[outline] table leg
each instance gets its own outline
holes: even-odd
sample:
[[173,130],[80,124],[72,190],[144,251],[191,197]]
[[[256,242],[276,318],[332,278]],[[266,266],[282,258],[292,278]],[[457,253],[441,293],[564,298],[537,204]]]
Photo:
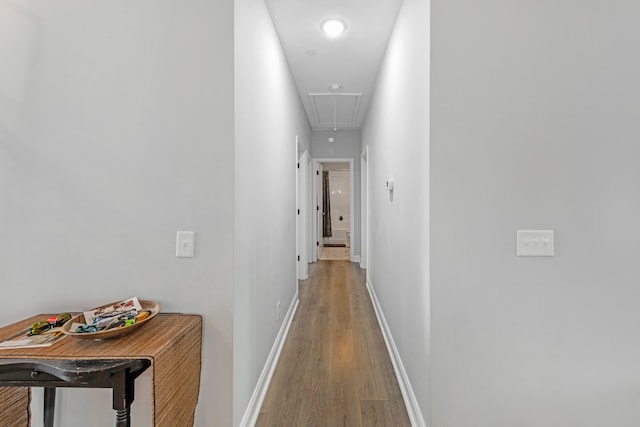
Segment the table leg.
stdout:
[[130,427],[130,408],[120,410],[116,410],[116,427]]
[[130,427],[130,406],[134,399],[134,384],[135,378],[130,374],[128,370],[124,370],[114,375],[113,380],[113,409],[116,410],[116,427]]
[[44,415],[43,417],[44,427],[53,427],[54,425],[55,405],[56,387],[44,387]]

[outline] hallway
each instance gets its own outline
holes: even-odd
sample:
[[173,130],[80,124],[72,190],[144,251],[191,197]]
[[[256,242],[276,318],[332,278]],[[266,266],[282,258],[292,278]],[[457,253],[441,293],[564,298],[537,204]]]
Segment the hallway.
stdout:
[[309,279],[300,282],[300,303],[294,318],[263,404],[256,426],[260,427],[315,426],[329,427],[386,426],[402,427],[410,424],[389,356],[365,285],[365,271],[360,269],[357,264],[344,261],[321,261],[310,265]]

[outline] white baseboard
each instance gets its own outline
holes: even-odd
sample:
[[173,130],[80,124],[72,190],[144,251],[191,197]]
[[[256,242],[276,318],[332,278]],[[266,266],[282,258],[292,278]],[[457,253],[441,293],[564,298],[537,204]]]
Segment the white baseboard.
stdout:
[[427,427],[422,414],[401,359],[389,328],[374,290],[368,278],[366,279],[366,285],[387,347],[399,385],[408,414],[412,427]]
[[299,302],[297,289],[286,315],[264,367],[239,426],[242,427],[254,427],[257,421],[258,416],[276,366],[283,346]]
[[354,255],[351,261],[352,262],[356,263],[360,263],[360,259],[361,259],[360,255]]

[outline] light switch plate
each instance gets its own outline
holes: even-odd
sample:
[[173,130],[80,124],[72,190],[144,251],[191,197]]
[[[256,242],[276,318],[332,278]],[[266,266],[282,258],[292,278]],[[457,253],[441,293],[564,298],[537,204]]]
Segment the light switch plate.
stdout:
[[191,231],[177,231],[176,248],[176,257],[182,257],[193,258],[195,250],[195,232]]
[[517,230],[517,256],[548,256],[552,257],[555,253],[554,248],[554,230]]

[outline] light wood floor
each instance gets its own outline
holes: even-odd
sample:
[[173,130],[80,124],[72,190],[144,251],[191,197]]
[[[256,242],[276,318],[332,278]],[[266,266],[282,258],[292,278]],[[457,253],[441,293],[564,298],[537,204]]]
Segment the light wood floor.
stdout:
[[310,279],[300,282],[300,302],[264,401],[256,426],[261,427],[317,426],[328,427],[388,426],[396,427],[411,426],[395,376],[364,281],[364,272],[357,264],[346,261],[320,261],[310,265]]

